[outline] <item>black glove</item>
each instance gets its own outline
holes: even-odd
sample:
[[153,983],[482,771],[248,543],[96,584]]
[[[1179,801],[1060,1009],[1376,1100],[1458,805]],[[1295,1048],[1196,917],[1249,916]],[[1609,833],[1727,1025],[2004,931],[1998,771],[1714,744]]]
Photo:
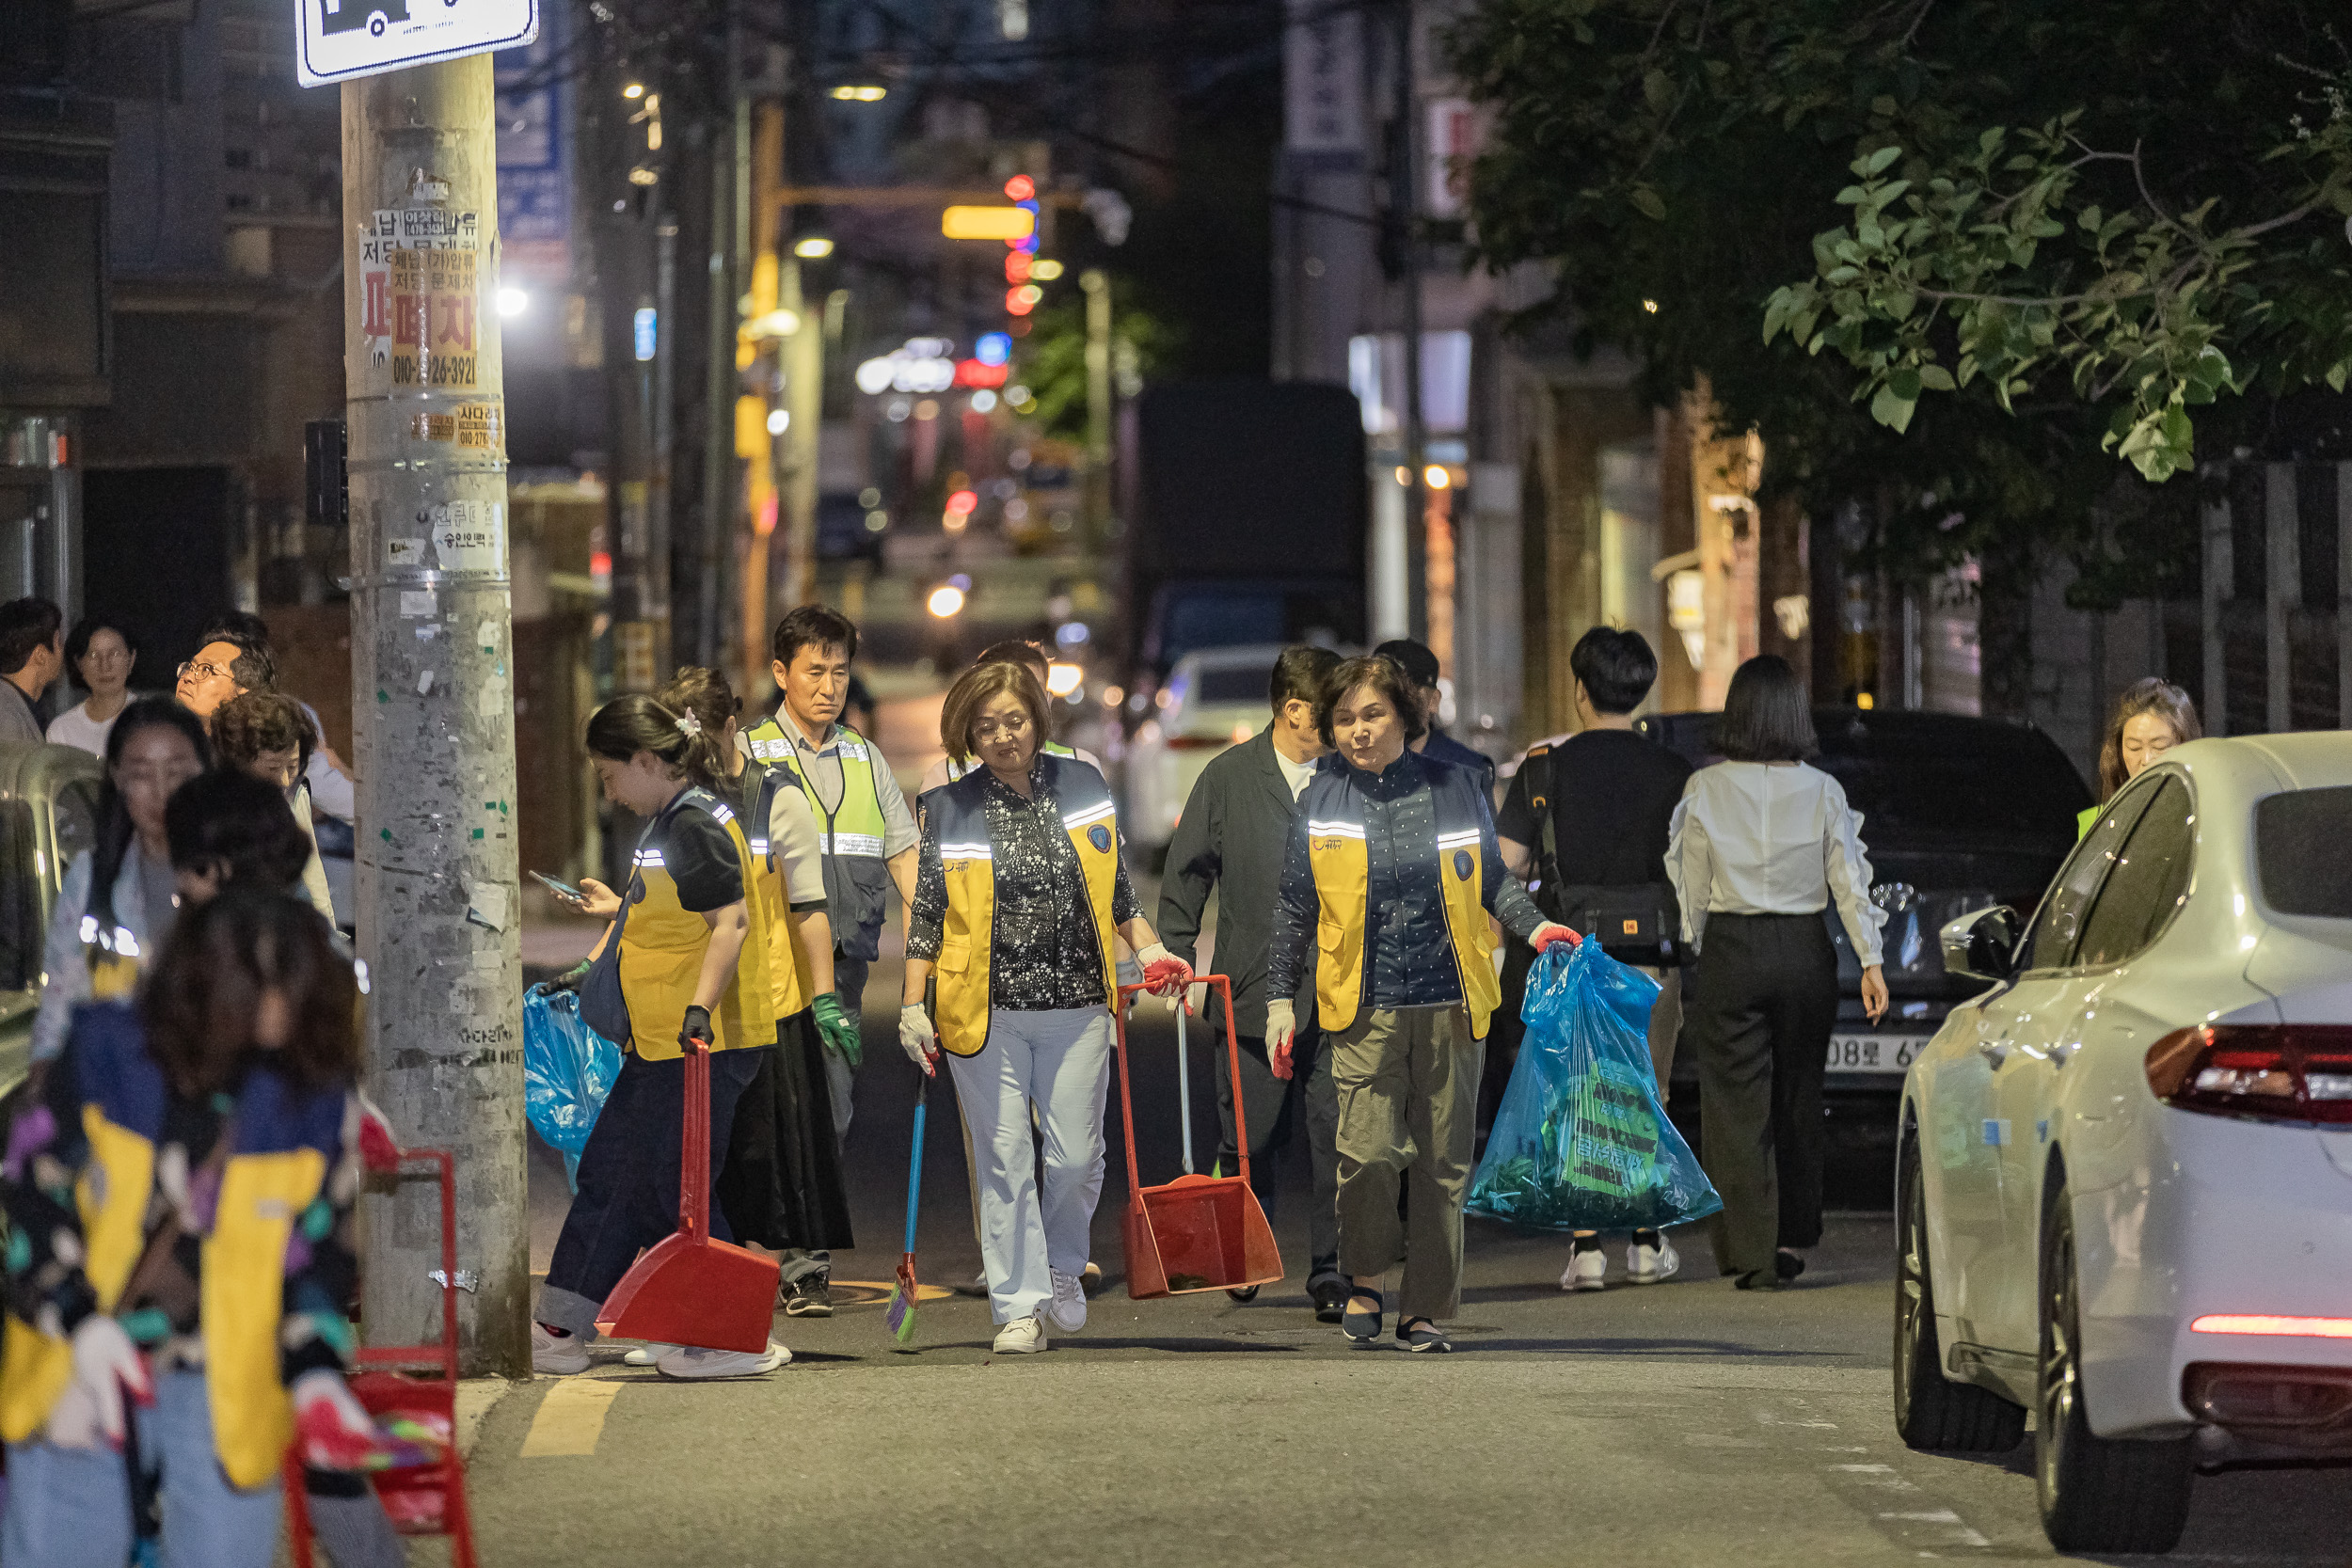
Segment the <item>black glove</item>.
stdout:
[[539,983],[531,988],[532,994],[549,996],[564,992],[577,992],[593,968],[592,961],[584,960],[574,968],[558,976]]
[[683,1024],[678,1038],[682,1050],[688,1049],[691,1042],[698,1042],[706,1050],[711,1048],[715,1039],[707,1009],[698,1005],[690,1005],[685,1013]]

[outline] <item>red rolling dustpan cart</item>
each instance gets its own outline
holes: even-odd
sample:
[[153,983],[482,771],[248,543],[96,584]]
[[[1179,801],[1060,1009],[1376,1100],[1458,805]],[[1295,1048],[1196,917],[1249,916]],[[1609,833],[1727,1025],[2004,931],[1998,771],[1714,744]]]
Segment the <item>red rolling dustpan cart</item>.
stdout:
[[[429,1463],[373,1472],[369,1478],[389,1521],[402,1535],[447,1535],[453,1538],[452,1568],[476,1568],[461,1458],[454,1438],[454,1396],[457,1380],[458,1332],[453,1158],[445,1149],[403,1150],[401,1167],[428,1164],[435,1168],[439,1189],[441,1229],[442,1330],[439,1344],[362,1348],[349,1384],[354,1396],[379,1420],[400,1418],[424,1427],[440,1439],[439,1457]],[[291,1552],[295,1568],[314,1568],[313,1544],[300,1455],[290,1446],[283,1472]],[[430,1369],[433,1375],[418,1375],[418,1369]]]
[[604,1302],[597,1323],[598,1332],[612,1337],[751,1353],[764,1352],[770,1342],[780,1273],[780,1261],[709,1237],[710,1170],[709,1051],[694,1044],[687,1050],[679,1228],[642,1255]]
[[[1121,1225],[1128,1293],[1135,1300],[1280,1281],[1285,1272],[1267,1221],[1249,1185],[1249,1163],[1244,1139],[1238,1176],[1211,1178],[1194,1174],[1184,1014],[1181,1004],[1177,1011],[1180,1115],[1182,1118],[1184,1176],[1154,1188],[1141,1186],[1136,1151],[1125,1009],[1115,1006],[1121,1110],[1131,1193]],[[1209,974],[1199,978],[1223,993],[1234,1105],[1242,1103],[1237,1037],[1234,1029],[1229,976]],[[1143,988],[1120,987],[1120,1002]]]

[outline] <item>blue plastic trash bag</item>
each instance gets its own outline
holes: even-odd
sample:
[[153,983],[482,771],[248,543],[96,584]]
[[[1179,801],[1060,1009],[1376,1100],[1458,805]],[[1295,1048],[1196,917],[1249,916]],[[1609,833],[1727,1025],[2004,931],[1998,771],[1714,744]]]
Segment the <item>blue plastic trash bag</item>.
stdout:
[[1471,1212],[1537,1229],[1612,1231],[1676,1226],[1715,1213],[1723,1205],[1692,1150],[1665,1116],[1653,1082],[1646,1026],[1660,986],[1587,941],[1566,955],[1556,945],[1538,960],[1531,973],[1522,1012],[1527,1033],[1466,1202]]
[[527,1118],[535,1132],[564,1157],[567,1178],[577,1191],[577,1168],[580,1155],[621,1066],[621,1053],[615,1045],[595,1033],[580,1018],[578,993],[566,991],[547,995],[527,990],[523,1005]]

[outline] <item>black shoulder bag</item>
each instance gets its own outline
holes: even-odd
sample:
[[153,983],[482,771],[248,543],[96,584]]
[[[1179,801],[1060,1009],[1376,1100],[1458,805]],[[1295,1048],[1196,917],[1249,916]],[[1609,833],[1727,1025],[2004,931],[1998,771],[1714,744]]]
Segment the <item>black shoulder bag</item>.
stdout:
[[1535,869],[1539,879],[1533,895],[1546,915],[1578,932],[1581,937],[1598,941],[1603,952],[1621,962],[1647,968],[1674,968],[1683,963],[1678,902],[1670,882],[1620,885],[1564,884],[1559,874],[1554,817],[1549,799],[1553,756],[1549,747],[1532,752],[1521,767],[1538,830]]

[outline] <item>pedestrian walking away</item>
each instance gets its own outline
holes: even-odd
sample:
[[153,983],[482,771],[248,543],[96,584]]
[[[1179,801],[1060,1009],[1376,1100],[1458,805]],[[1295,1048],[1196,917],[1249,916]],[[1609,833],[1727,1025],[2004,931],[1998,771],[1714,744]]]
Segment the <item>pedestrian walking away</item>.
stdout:
[[2172,748],[2202,737],[2201,725],[2196,705],[2185,689],[2156,677],[2146,677],[2124,689],[2105,729],[2099,758],[2099,801],[2078,813],[2078,837],[2085,835],[2122,787]]
[[74,1004],[128,988],[171,929],[178,910],[166,822],[166,804],[183,784],[204,772],[211,760],[210,743],[199,720],[167,698],[149,698],[127,705],[109,734],[96,816],[96,841],[69,863],[45,938],[41,990],[32,1032],[32,1057],[37,1061],[54,1057],[63,1048]]
[[[1539,950],[1574,934],[1543,917],[1519,883],[1503,869],[1487,799],[1470,772],[1407,750],[1422,730],[1422,705],[1409,677],[1393,660],[1373,655],[1343,661],[1326,680],[1318,705],[1319,734],[1331,751],[1306,787],[1289,834],[1269,954],[1265,1037],[1275,1074],[1293,1075],[1297,1021],[1292,996],[1311,979],[1317,1015],[1330,1040],[1337,1099],[1339,1264],[1352,1284],[1341,1326],[1351,1342],[1371,1346],[1382,1332],[1385,1275],[1404,1263],[1396,1339],[1415,1353],[1453,1349],[1438,1321],[1455,1315],[1460,1297],[1463,1198],[1473,1157],[1475,1101],[1484,1039],[1500,997],[1489,916]],[[1399,1215],[1400,1186],[1408,1195],[1409,1223]]]
[[[1065,1334],[1083,1328],[1088,1310],[1082,1283],[1104,1168],[1104,1121],[1116,997],[1114,933],[1128,942],[1155,995],[1178,996],[1192,972],[1161,945],[1141,914],[1120,854],[1116,807],[1097,769],[1041,752],[1049,699],[1022,665],[992,663],[968,669],[949,690],[942,713],[942,745],[952,753],[977,755],[985,766],[934,794],[927,803],[916,889],[911,915],[899,1025],[902,1049],[929,1074],[944,1048],[981,1168],[982,1258],[1001,1354],[1028,1354],[1048,1348],[1047,1323]],[[1033,1112],[1044,1134],[1041,1192],[1030,1129]],[[923,1000],[936,974],[935,1022]]]
[[0,742],[41,743],[49,718],[43,698],[65,666],[63,616],[57,606],[45,599],[28,596],[0,604]]
[[755,873],[751,891],[765,906],[777,1038],[739,1101],[726,1160],[713,1193],[739,1242],[780,1253],[780,1289],[788,1316],[831,1316],[829,1249],[853,1245],[838,1140],[834,1130],[824,1060],[829,1050],[857,1062],[861,1047],[834,992],[834,961],[818,829],[788,756],[761,764],[740,741],[737,700],[723,675],[691,667],[681,671],[658,699],[675,712],[693,714],[708,732],[721,736],[721,753],[733,767],[726,798],[742,821]]
[[[687,1087],[684,1051],[690,1038],[708,1050],[709,1167],[714,1179],[723,1169],[737,1104],[776,1037],[766,904],[752,894],[757,872],[735,813],[717,797],[725,784],[720,740],[691,713],[679,714],[647,696],[630,695],[610,702],[589,720],[585,742],[607,799],[648,820],[634,854],[627,898],[594,879],[581,879],[584,912],[612,921],[592,958],[616,977],[623,1017],[595,1026],[624,1034],[627,1055],[580,1161],[576,1194],[559,1236],[534,1314],[533,1369],[558,1374],[585,1371],[601,1306],[642,1250],[670,1234],[676,1221]],[[670,1349],[654,1362],[663,1376],[685,1379],[756,1376],[773,1370],[790,1357],[772,1341],[764,1351],[734,1351],[689,1345]],[[723,1211],[712,1208],[709,1233],[732,1242]],[[594,969],[580,981],[591,1000],[603,994]]]
[[1689,1018],[1701,1079],[1702,1162],[1724,1206],[1714,1223],[1717,1264],[1744,1290],[1775,1290],[1804,1272],[1804,1253],[1820,1239],[1825,1053],[1838,1007],[1836,959],[1821,914],[1833,902],[1863,969],[1862,1000],[1873,1022],[1887,1007],[1880,932],[1885,915],[1867,897],[1873,877],[1861,836],[1862,822],[1835,779],[1805,762],[1818,749],[1806,693],[1785,659],[1768,654],[1747,660],[1734,674],[1716,733],[1716,751],[1725,759],[1692,774],[1673,816],[1667,864],[1681,909],[1686,943],[1697,952]]
[[[1240,1052],[1241,1106],[1235,1107],[1232,1074],[1216,1072],[1221,1127],[1218,1172],[1236,1170],[1246,1128],[1253,1190],[1270,1221],[1276,1212],[1279,1151],[1302,1135],[1312,1173],[1307,1291],[1320,1322],[1340,1322],[1348,1285],[1339,1267],[1337,1103],[1327,1041],[1318,1024],[1312,985],[1302,979],[1290,995],[1295,1023],[1288,1078],[1276,1076],[1267,1051],[1268,963],[1283,862],[1297,804],[1327,751],[1317,722],[1317,701],[1340,656],[1327,649],[1297,645],[1280,653],[1270,677],[1271,722],[1258,736],[1213,759],[1196,783],[1171,839],[1159,910],[1159,932],[1172,954],[1198,968],[1197,946],[1210,895],[1216,896],[1216,967],[1230,977]],[[1212,989],[1207,1018],[1213,1028],[1222,1027],[1222,1005]],[[1245,1302],[1259,1293],[1250,1287],[1231,1293]]]
[[1381,643],[1374,652],[1397,663],[1411,682],[1422,730],[1408,748],[1416,752],[1463,768],[1474,777],[1491,813],[1497,774],[1495,761],[1445,733],[1439,722],[1444,700],[1442,667],[1436,654],[1425,644],[1410,639],[1396,639]]
[[9,1354],[0,1379],[0,1435],[8,1441],[8,1491],[0,1560],[56,1568],[117,1568],[135,1551],[139,1560],[260,1568],[271,1561],[279,1530],[279,1471],[290,1444],[310,1466],[354,1473],[391,1460],[389,1445],[343,1381],[343,1358],[356,1338],[342,1309],[357,1272],[350,1214],[371,1158],[390,1153],[389,1131],[358,1095],[357,983],[327,923],[303,901],[257,888],[234,888],[179,921],[136,1004],[121,996],[79,1007],[61,1056],[36,1069],[0,1180],[14,1245],[7,1259]]
[[[788,761],[817,821],[834,956],[834,989],[850,1035],[862,1025],[863,994],[893,887],[911,905],[919,834],[914,817],[884,757],[869,739],[839,723],[858,643],[858,628],[847,618],[821,605],[803,605],[784,615],[773,633],[771,672],[783,695],[777,713],[751,730],[746,741],[752,758],[767,766]],[[845,1138],[853,1117],[855,1064],[845,1050],[828,1049],[825,1064],[836,1135]]]
[[103,757],[108,734],[130,699],[127,686],[136,667],[139,651],[137,640],[128,629],[87,617],[76,625],[63,645],[63,665],[70,677],[89,695],[82,702],[61,711],[49,724],[45,736],[50,744],[69,745]]
[[[1634,732],[1632,716],[1658,677],[1656,655],[1640,632],[1597,626],[1580,638],[1569,657],[1577,731],[1562,740],[1532,747],[1513,779],[1497,819],[1503,863],[1513,874],[1528,879],[1531,895],[1546,915],[1599,942],[1611,956],[1640,968],[1660,985],[1646,1039],[1660,1102],[1666,1102],[1681,1011],[1679,910],[1664,865],[1673,814],[1692,769],[1681,757]],[[1678,1271],[1679,1258],[1668,1238],[1657,1231],[1636,1231],[1628,1239],[1627,1275],[1636,1283],[1658,1283]],[[1506,960],[1496,1036],[1515,1057],[1520,1033],[1518,1017],[1527,980],[1526,949],[1515,949]],[[1606,1258],[1598,1233],[1579,1231],[1560,1282],[1565,1290],[1598,1290],[1605,1284]],[[1508,1077],[1511,1062],[1495,1049],[1486,1070]]]

